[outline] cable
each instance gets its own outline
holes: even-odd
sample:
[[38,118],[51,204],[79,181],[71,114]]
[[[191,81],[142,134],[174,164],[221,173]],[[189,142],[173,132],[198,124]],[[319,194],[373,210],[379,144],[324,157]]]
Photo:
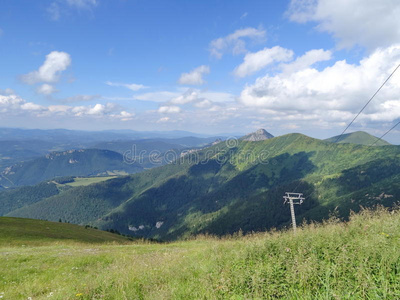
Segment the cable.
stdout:
[[[398,69],[400,67],[400,63],[392,72],[377,90],[367,102],[353,119],[347,126],[343,131],[337,138],[335,142],[331,144],[336,144],[347,130],[353,123],[368,105],[375,97],[383,87],[389,80],[394,74]],[[388,133],[397,126],[400,122],[393,127],[378,139],[374,142],[371,146],[373,145],[381,139]],[[299,187],[302,182],[299,179],[299,182],[295,188],[294,191]],[[313,194],[315,191],[312,193]]]
[[367,102],[359,112],[338,137],[335,142],[336,143],[338,142],[341,137],[347,130],[357,118],[368,105],[374,98],[383,87],[389,80],[397,70],[400,66],[400,63],[389,76],[383,83],[379,88]]
[[377,138],[377,140],[373,143],[369,146],[373,146],[374,145],[386,135],[397,126],[400,124],[400,121],[396,124],[381,136],[382,137]]

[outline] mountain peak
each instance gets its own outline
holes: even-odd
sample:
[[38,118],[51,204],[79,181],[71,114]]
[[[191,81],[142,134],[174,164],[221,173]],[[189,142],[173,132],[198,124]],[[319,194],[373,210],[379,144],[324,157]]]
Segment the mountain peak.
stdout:
[[272,135],[264,129],[258,129],[258,130],[243,137],[243,140],[246,141],[260,141],[269,139],[275,137]]

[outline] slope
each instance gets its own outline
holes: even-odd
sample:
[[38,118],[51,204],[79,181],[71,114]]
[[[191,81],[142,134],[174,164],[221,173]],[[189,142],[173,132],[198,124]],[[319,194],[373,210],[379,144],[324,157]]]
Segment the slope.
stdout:
[[[358,131],[354,132],[342,135],[338,141],[336,142],[340,143],[351,143],[363,145],[372,145],[375,141],[377,146],[389,145],[391,144],[384,140],[381,140],[377,141],[378,138],[363,131]],[[339,137],[340,136],[335,136],[324,140],[330,142],[335,142]]]
[[42,181],[58,177],[69,176],[91,176],[135,173],[144,169],[137,163],[125,163],[122,155],[113,151],[94,149],[83,149],[81,150],[72,150],[61,152],[54,152],[45,156],[33,160],[20,163],[7,168],[1,173],[0,184],[4,186],[12,186],[31,185],[36,184]]
[[57,222],[19,218],[0,217],[0,246],[33,245],[42,245],[57,241],[69,241],[91,243],[120,242],[118,243],[130,241],[122,236],[88,227],[84,227],[72,224]]
[[307,201],[297,209],[299,218],[320,220],[327,217],[337,205],[339,215],[347,216],[350,210],[358,210],[360,204],[369,206],[378,203],[389,206],[399,200],[400,146],[371,147],[353,144],[335,144],[315,139],[299,134],[290,134],[283,136],[256,142],[238,140],[236,144],[222,143],[182,156],[171,164],[127,177],[115,179],[62,193],[9,213],[12,216],[42,218],[50,215],[55,221],[60,217],[82,224],[90,222],[102,228],[115,228],[122,232],[163,239],[174,239],[200,233],[226,234],[241,230],[255,231],[288,225],[290,221],[289,209],[282,204],[282,196],[285,191],[304,192]]

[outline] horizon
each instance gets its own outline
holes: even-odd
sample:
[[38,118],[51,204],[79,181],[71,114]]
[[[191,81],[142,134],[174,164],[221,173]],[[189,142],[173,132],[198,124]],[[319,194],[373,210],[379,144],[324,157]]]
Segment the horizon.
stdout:
[[[277,136],[295,131],[316,138],[324,138],[339,135],[387,77],[400,62],[400,33],[396,30],[400,25],[397,15],[400,5],[395,3],[381,5],[377,2],[366,7],[358,0],[334,7],[330,1],[305,2],[296,0],[286,1],[206,1],[197,3],[150,1],[143,3],[138,2],[93,0],[47,0],[39,3],[25,0],[8,1],[1,3],[0,18],[0,66],[0,126],[49,129],[58,128],[93,131],[106,130],[167,131],[180,130],[209,135],[247,133],[263,128]],[[379,137],[400,119],[400,74],[394,75],[347,132],[364,131]],[[384,138],[393,143],[400,143],[400,130],[396,129]],[[384,18],[386,22],[367,22],[372,16],[376,20]],[[367,24],[365,30],[359,31],[359,23]],[[360,8],[356,17],[350,14],[355,8]]]
[[[280,137],[285,135],[294,134],[301,134],[309,137],[314,139],[325,140],[331,138],[335,138],[341,136],[340,134],[320,138],[312,136],[299,132],[288,132],[278,135],[272,133],[264,128],[259,128],[251,132],[241,133],[225,133],[211,134],[199,132],[195,132],[183,130],[168,130],[164,131],[160,130],[149,130],[139,131],[131,129],[116,129],[94,130],[78,130],[63,128],[41,129],[43,128],[28,128],[6,127],[0,127],[0,129],[35,130],[47,131],[56,130],[61,130],[83,132],[108,132],[113,131],[120,132],[129,131],[139,133],[157,134],[158,133],[162,134],[167,133],[173,133],[175,132],[189,135],[184,135],[172,137],[163,137],[166,139],[173,139],[183,137],[209,137],[207,138],[214,137],[238,138],[251,134],[252,134],[259,130],[264,130],[268,133],[273,135],[273,137]],[[361,132],[369,134],[368,132],[360,130],[355,131],[349,131],[342,135],[343,136],[349,135],[354,133]],[[152,139],[159,138],[164,138],[161,136],[153,136],[155,137],[141,138],[136,138],[132,140]],[[399,145],[399,144],[390,140],[385,137],[381,139],[390,143],[393,145]]]

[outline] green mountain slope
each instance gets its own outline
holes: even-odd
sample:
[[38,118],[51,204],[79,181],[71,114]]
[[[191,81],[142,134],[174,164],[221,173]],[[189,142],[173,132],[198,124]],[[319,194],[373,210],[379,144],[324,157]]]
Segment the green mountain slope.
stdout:
[[164,239],[174,239],[200,233],[226,234],[238,231],[257,231],[290,224],[289,208],[283,204],[282,197],[285,191],[304,192],[306,200],[303,205],[296,207],[297,218],[320,220],[328,216],[336,208],[339,215],[346,217],[351,209],[358,210],[360,205],[370,206],[378,203],[389,206],[400,199],[400,146],[371,147],[345,143],[336,144],[311,138],[300,134],[290,134],[283,136],[255,142],[240,140],[235,143],[221,143],[184,156],[171,164],[126,177],[109,180],[101,183],[66,191],[9,213],[13,216],[41,218],[45,216],[54,220],[61,218],[84,224],[89,222],[104,229],[113,228],[125,233]]
[[71,176],[92,176],[112,174],[126,174],[138,172],[144,169],[137,163],[130,164],[125,162],[122,155],[113,151],[93,149],[84,149],[80,150],[72,150],[61,152],[54,152],[45,156],[33,160],[20,163],[7,168],[0,174],[0,184],[7,187],[12,186],[31,185],[36,184],[42,181],[58,177]]
[[19,218],[0,217],[0,246],[13,246],[22,244],[26,245],[47,243],[52,242],[66,240],[78,242],[94,243],[117,242],[128,242],[128,239],[122,236],[99,230],[88,227],[84,227],[72,224],[57,222]]
[[[364,145],[371,145],[376,142],[376,146],[390,145],[391,144],[384,140],[381,140],[377,141],[378,138],[365,132],[361,131],[357,131],[357,132],[350,133],[342,135],[338,141],[338,143],[350,143]],[[339,136],[335,136],[325,140],[325,141],[332,142],[336,142]]]

